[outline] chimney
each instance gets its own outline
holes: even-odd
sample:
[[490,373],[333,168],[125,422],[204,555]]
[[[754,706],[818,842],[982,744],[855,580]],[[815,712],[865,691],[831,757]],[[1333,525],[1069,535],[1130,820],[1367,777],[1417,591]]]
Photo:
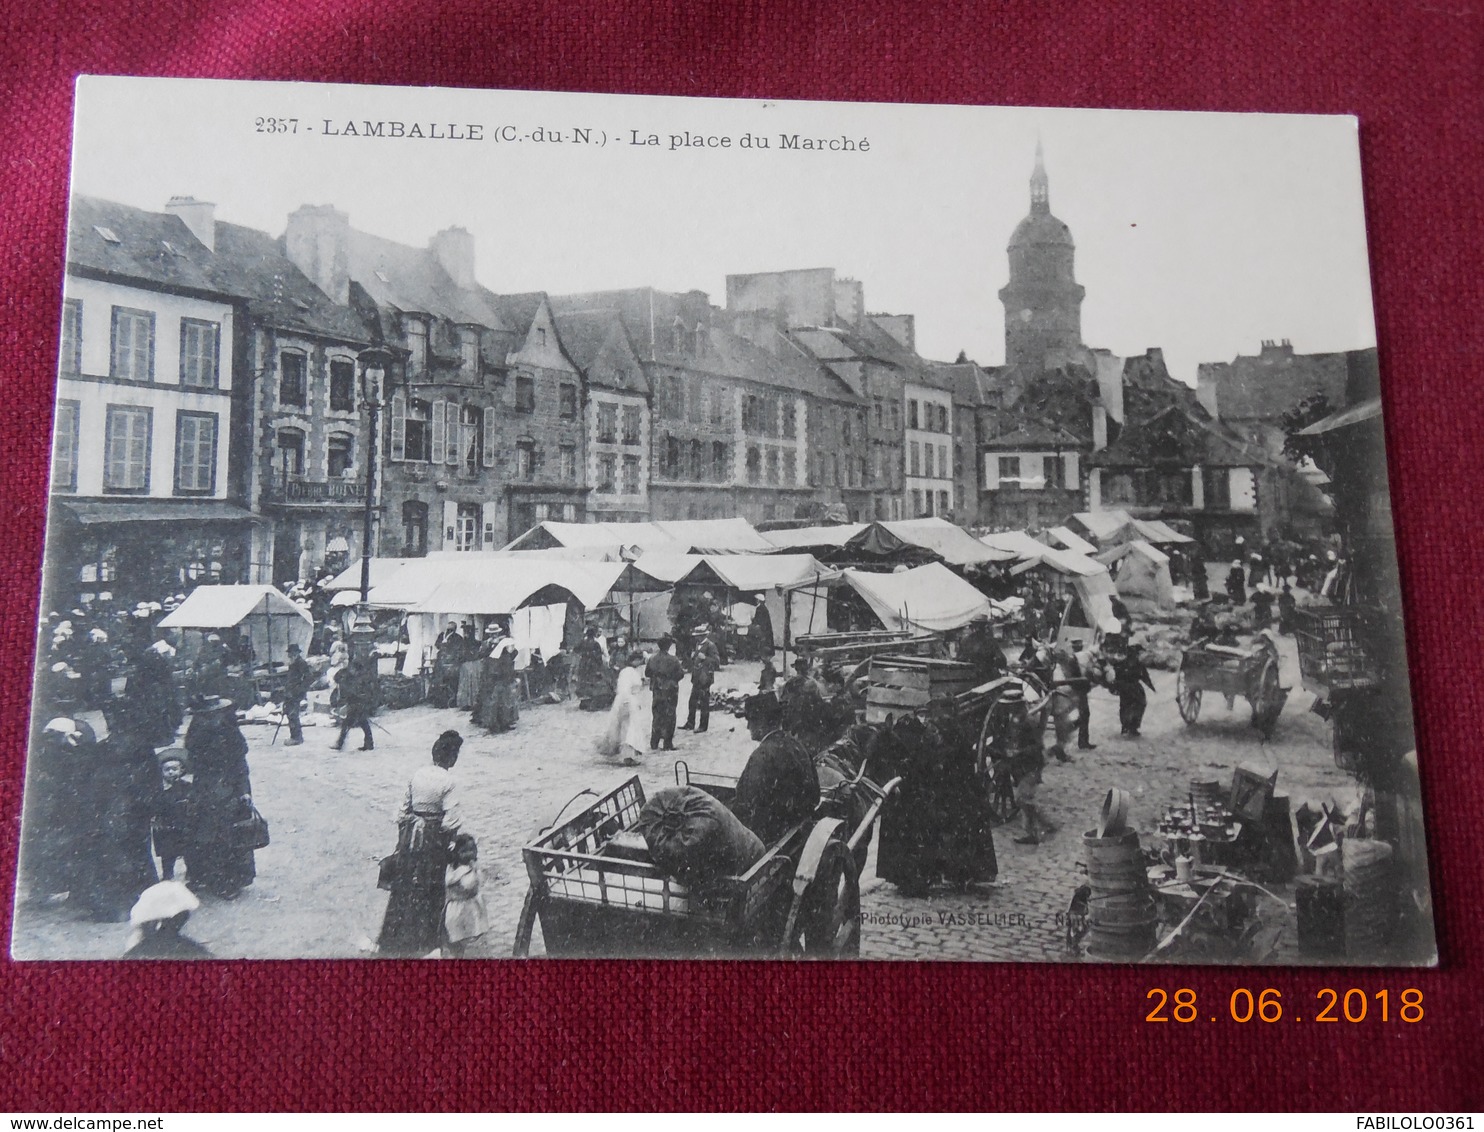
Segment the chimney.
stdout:
[[166,212],[180,218],[195,238],[209,250],[214,251],[214,241],[215,227],[214,215],[215,203],[199,201],[189,196],[172,196],[166,206]]
[[348,216],[329,205],[317,206],[304,205],[289,215],[284,241],[287,257],[328,297],[338,305],[348,305],[350,280],[349,257],[349,240],[350,232]]
[[833,281],[834,325],[854,326],[859,324],[864,313],[863,283],[857,280],[851,279],[841,279]]
[[430,249],[442,267],[460,288],[472,288],[476,286],[475,273],[475,249],[472,234],[462,227],[453,226],[438,232],[430,241]]

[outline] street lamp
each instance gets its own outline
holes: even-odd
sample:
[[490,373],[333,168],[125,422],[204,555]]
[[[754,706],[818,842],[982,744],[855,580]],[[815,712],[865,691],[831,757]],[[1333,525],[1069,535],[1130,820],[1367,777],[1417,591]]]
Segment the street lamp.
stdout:
[[361,405],[369,413],[369,427],[365,461],[365,478],[360,598],[352,630],[352,651],[354,655],[369,658],[374,656],[375,630],[369,602],[372,543],[372,528],[375,510],[375,483],[378,442],[377,430],[386,373],[391,357],[387,351],[372,346],[359,354]]

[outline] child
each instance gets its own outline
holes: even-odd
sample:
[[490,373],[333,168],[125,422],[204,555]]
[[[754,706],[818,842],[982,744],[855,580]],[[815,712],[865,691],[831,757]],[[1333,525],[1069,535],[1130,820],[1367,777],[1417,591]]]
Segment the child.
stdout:
[[462,958],[469,941],[485,933],[488,928],[487,910],[479,891],[479,878],[477,868],[477,843],[470,833],[458,833],[453,841],[452,862],[447,868],[445,877],[444,950],[445,957]]
[[181,748],[167,748],[158,754],[161,778],[161,785],[156,797],[152,827],[154,850],[160,861],[162,879],[173,880],[176,860],[185,855],[193,834],[194,819],[193,782],[188,776],[187,752]]

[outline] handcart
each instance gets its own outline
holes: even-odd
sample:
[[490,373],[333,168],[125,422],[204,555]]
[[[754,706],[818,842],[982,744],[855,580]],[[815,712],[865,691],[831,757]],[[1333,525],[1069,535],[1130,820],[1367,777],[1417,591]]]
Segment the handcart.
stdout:
[[[702,888],[689,888],[656,867],[635,827],[646,796],[636,775],[522,849],[530,884],[517,931],[514,956],[527,956],[538,919],[548,957],[625,957],[754,958],[770,954],[798,958],[849,958],[860,953],[859,868],[854,851],[867,840],[887,798],[898,788],[900,778],[879,786],[864,776],[864,765],[854,779],[823,795],[815,814],[794,826],[742,875],[721,877]],[[735,794],[737,779],[691,772],[684,762],[676,763],[676,784],[696,786],[730,806]],[[846,816],[853,798],[870,799],[863,816],[852,830]]]
[[1194,725],[1200,717],[1203,691],[1217,692],[1225,696],[1230,707],[1237,696],[1245,696],[1251,707],[1251,722],[1265,740],[1270,739],[1289,691],[1280,684],[1278,649],[1269,631],[1258,634],[1248,646],[1230,646],[1201,641],[1188,647],[1183,652],[1176,679],[1176,699],[1179,712],[1186,725]]

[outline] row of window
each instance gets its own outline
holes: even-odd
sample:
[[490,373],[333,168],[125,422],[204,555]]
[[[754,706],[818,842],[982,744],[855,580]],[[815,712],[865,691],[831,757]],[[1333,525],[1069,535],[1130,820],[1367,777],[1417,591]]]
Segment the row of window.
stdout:
[[[106,405],[102,488],[105,493],[144,495],[150,493],[153,420],[153,408],[141,406]],[[218,415],[210,413],[179,411],[175,415],[176,428],[173,493],[181,496],[210,496],[216,489]],[[57,403],[53,457],[53,485],[55,490],[78,491],[81,402],[65,399]]]
[[729,407],[732,392],[723,386],[711,384],[699,377],[671,374],[656,376],[654,388],[654,408],[656,415],[662,419],[684,421],[694,424],[706,424],[719,428],[727,427],[730,419]]
[[[287,350],[279,354],[279,370],[278,402],[281,407],[303,409],[309,405],[308,355],[301,351]],[[355,364],[350,358],[332,358],[329,364],[329,409],[334,412],[356,412]]]
[[[950,497],[948,490],[921,490],[913,489],[910,494],[912,512],[915,517],[950,516]],[[957,494],[961,502],[962,496],[961,489]]]
[[907,428],[917,430],[950,433],[950,416],[948,406],[938,403],[910,398],[907,405]]
[[947,444],[911,441],[908,446],[908,475],[932,478],[950,478],[955,474],[949,463],[949,450]]
[[[295,428],[279,428],[275,434],[275,466],[282,475],[301,475],[305,474],[307,438],[305,431]],[[327,439],[327,475],[333,479],[345,478],[354,472],[354,437],[344,433],[333,433]]]
[[[619,442],[620,406],[612,402],[599,402],[597,414],[597,443],[614,444]],[[638,445],[642,443],[643,406],[636,404],[624,404],[622,408],[621,418],[622,426],[622,445]]]
[[797,424],[793,400],[769,394],[761,395],[749,394],[744,396],[742,407],[742,427],[745,434],[793,440],[797,438]]
[[869,465],[865,456],[843,454],[838,451],[816,453],[813,485],[829,487],[868,487],[874,483],[884,487],[901,486],[891,484],[889,470],[892,462],[882,449],[874,449]]
[[706,442],[699,439],[686,440],[666,433],[658,445],[658,474],[660,478],[689,482],[706,482],[725,483],[731,479],[732,471],[731,465],[732,455],[731,445],[721,441]]
[[998,479],[1000,484],[1012,484],[1026,488],[1058,489],[1077,488],[1078,484],[1069,484],[1067,474],[1067,460],[1061,456],[1047,456],[1042,459],[1042,476],[1038,479],[1027,479],[1020,456],[999,456],[998,461]]
[[[1140,468],[1117,472],[1104,472],[1101,495],[1105,503],[1141,506],[1192,506],[1194,501],[1193,474],[1191,469]],[[1224,510],[1232,507],[1231,482],[1231,469],[1223,467],[1207,467],[1202,470],[1202,506],[1207,509]]]
[[764,450],[756,446],[748,446],[745,457],[747,483],[751,485],[762,484],[792,486],[797,484],[797,455],[793,448],[768,447]]
[[625,455],[621,457],[612,453],[604,453],[597,456],[597,482],[595,486],[596,493],[602,495],[639,495],[642,490],[642,467],[640,457],[636,455]]
[[[113,305],[111,309],[111,327],[109,377],[120,381],[151,382],[155,381],[155,348],[156,314],[151,311]],[[219,381],[220,323],[183,316],[180,321],[179,382],[184,388],[217,389]],[[83,327],[83,302],[79,299],[67,299],[64,303],[61,349],[61,368],[64,373],[78,374],[82,373]]]

